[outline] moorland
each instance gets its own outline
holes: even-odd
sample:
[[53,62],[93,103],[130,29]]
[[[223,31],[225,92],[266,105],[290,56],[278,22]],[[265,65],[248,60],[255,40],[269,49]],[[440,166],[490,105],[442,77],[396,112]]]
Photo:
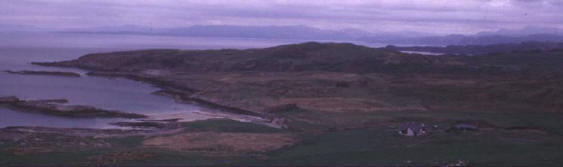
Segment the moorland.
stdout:
[[[395,47],[373,48],[347,43],[327,43],[310,42],[255,49],[185,50],[163,49],[126,51],[106,53],[92,53],[73,60],[54,62],[33,62],[37,65],[89,69],[88,75],[103,77],[123,77],[152,84],[162,89],[154,94],[170,97],[181,103],[192,103],[232,113],[252,116],[270,120],[270,125],[219,119],[184,122],[173,120],[161,120],[174,125],[154,130],[113,130],[63,129],[39,127],[8,127],[0,130],[0,161],[4,164],[32,165],[38,164],[105,165],[382,165],[502,165],[536,165],[555,166],[562,163],[563,128],[563,51],[560,43],[529,43],[477,46],[421,47]],[[414,122],[425,125],[427,133],[419,136],[402,136],[397,133],[405,122]],[[401,53],[402,50],[428,51],[446,53],[439,56]],[[453,132],[449,130],[460,124],[475,126],[478,130]]]

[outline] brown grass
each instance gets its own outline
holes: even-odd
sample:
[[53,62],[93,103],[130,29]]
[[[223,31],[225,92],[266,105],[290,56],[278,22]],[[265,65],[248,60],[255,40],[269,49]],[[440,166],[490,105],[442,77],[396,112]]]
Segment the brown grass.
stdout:
[[178,151],[192,151],[211,152],[234,153],[265,152],[269,150],[273,150],[281,148],[285,146],[293,144],[295,140],[293,136],[288,134],[267,134],[245,133],[229,133],[207,132],[200,132],[196,133],[188,133],[169,136],[163,136],[151,138],[144,141],[143,145],[147,147],[168,149]]
[[387,103],[383,101],[374,99],[358,98],[331,97],[330,97],[326,98],[294,98],[280,99],[278,102],[281,104],[297,104],[297,106],[304,109],[316,111],[333,112],[361,112],[384,111],[382,110],[389,111],[414,110],[427,110],[422,106],[418,106],[414,105],[408,106],[398,106]]

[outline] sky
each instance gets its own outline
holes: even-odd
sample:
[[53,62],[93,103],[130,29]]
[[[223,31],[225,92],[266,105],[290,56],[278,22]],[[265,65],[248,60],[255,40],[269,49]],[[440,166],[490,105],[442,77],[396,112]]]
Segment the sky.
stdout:
[[529,26],[563,28],[563,0],[0,0],[0,26],[30,26],[39,28],[60,30],[76,28],[106,27],[128,25],[144,26],[158,28],[185,27],[195,25],[230,25],[253,26],[276,26],[299,25],[331,30],[356,29],[371,32],[390,32],[413,31],[440,34],[469,34],[484,31],[492,31],[500,29],[517,29]]

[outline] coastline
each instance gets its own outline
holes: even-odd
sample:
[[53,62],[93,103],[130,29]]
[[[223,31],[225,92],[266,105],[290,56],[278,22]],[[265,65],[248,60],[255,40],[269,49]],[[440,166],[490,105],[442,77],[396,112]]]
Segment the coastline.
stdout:
[[[156,95],[163,96],[174,99],[178,103],[187,103],[201,106],[210,110],[205,112],[210,112],[211,118],[215,117],[231,119],[247,122],[251,122],[262,125],[278,128],[286,127],[278,122],[272,124],[272,120],[278,119],[274,117],[274,116],[229,106],[223,105],[192,96],[198,90],[183,87],[181,88],[177,88],[171,83],[141,75],[138,75],[131,73],[111,72],[103,71],[89,71],[85,75],[96,77],[118,77],[140,82],[147,83],[161,89],[152,93]],[[62,115],[62,116],[77,117],[75,114],[65,114],[68,112],[52,112],[56,107],[52,100],[34,100],[39,104],[44,104],[42,109],[40,105],[39,108],[35,107],[34,111],[40,111],[47,114]],[[22,106],[20,105],[14,106],[10,104],[3,104],[9,108],[16,109],[34,107],[32,106]],[[60,66],[56,67],[75,68],[86,70],[93,70],[78,67]],[[51,66],[41,63],[33,62],[34,65]],[[125,127],[127,124],[132,125],[136,122],[126,122]],[[190,121],[196,121],[200,119],[187,119]],[[134,115],[134,118],[141,118],[141,116]],[[121,112],[113,111],[110,113],[123,113]],[[132,117],[133,115],[123,115],[127,117]],[[16,103],[21,100],[19,99],[12,103]],[[78,117],[91,117],[89,116],[79,116]],[[146,115],[142,115],[142,117],[147,117]],[[178,121],[182,123],[187,121]],[[87,107],[77,106],[82,108]],[[94,108],[88,106],[89,108],[94,109]],[[66,107],[70,109],[73,107]],[[151,115],[152,117],[156,115]]]

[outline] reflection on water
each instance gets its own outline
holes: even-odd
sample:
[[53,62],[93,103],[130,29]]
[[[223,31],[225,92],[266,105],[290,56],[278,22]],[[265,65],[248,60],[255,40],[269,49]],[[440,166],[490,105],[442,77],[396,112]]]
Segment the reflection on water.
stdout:
[[71,128],[96,128],[100,129],[119,128],[108,124],[112,122],[127,121],[126,119],[94,119],[76,118],[72,118],[53,116],[46,115],[35,113],[31,113],[15,111],[6,108],[0,107],[0,128],[11,126],[37,126],[48,127]]

